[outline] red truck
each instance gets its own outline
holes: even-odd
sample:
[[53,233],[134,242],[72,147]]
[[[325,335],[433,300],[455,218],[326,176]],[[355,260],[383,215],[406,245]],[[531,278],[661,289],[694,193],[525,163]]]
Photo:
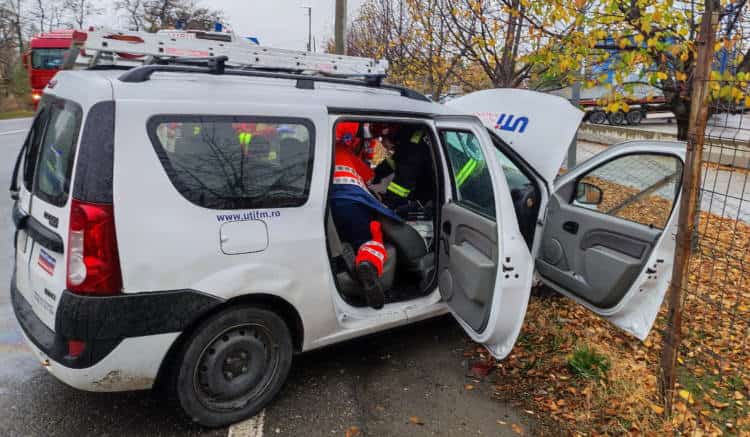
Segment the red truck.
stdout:
[[23,59],[24,65],[28,72],[32,91],[31,97],[35,109],[38,104],[45,87],[61,67],[66,53],[70,47],[75,30],[60,30],[35,35],[30,42],[30,49],[24,54]]

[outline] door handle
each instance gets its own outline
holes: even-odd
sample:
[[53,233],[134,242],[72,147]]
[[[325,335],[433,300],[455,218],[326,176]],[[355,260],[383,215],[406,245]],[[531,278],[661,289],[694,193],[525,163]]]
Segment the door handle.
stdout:
[[575,235],[578,232],[579,228],[579,224],[575,222],[570,221],[566,221],[562,226],[563,230]]

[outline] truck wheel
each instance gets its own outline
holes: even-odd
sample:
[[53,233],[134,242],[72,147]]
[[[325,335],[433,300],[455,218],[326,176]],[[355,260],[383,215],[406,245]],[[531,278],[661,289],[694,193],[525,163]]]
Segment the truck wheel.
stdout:
[[639,110],[632,110],[627,113],[626,117],[628,125],[637,125],[641,123],[644,117],[644,114]]
[[597,110],[591,112],[588,118],[589,122],[593,123],[594,124],[605,124],[607,121],[607,117],[605,112],[603,111]]
[[291,365],[293,349],[291,336],[285,321],[275,313],[266,309],[247,307],[234,307],[219,313],[200,324],[185,343],[179,357],[174,389],[182,409],[193,422],[208,427],[222,427],[248,418],[258,413],[278,392],[287,378]]
[[622,125],[626,124],[626,116],[624,112],[622,111],[617,111],[609,114],[608,119],[610,124],[613,125]]

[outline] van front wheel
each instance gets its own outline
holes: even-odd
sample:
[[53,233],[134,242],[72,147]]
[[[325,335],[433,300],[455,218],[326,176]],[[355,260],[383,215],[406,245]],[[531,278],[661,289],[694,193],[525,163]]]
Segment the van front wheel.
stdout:
[[175,383],[175,391],[184,412],[195,422],[208,427],[221,427],[246,419],[256,414],[277,394],[287,377],[291,365],[293,348],[290,332],[284,320],[275,313],[266,309],[246,307],[228,309],[204,321],[184,344]]

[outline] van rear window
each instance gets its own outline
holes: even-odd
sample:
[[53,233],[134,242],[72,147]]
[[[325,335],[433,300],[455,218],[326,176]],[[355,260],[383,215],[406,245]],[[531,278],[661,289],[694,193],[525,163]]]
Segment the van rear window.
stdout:
[[[57,206],[63,206],[67,201],[70,185],[73,165],[82,117],[82,110],[80,106],[70,101],[53,98],[45,98],[43,111],[40,115],[38,122],[44,124],[43,133],[38,137],[38,144],[30,150],[29,162],[33,163],[36,156],[34,194],[43,200]],[[35,124],[35,129],[42,126]]]
[[314,127],[310,121],[297,119],[259,118],[216,116],[158,116],[151,119],[148,124],[149,135],[171,182],[183,196],[196,205],[213,209],[238,209],[291,207],[300,206],[306,202],[309,191],[313,158]]
[[70,189],[70,181],[76,153],[76,145],[78,141],[78,133],[81,127],[82,109],[78,104],[49,95],[45,95],[42,99],[36,116],[26,139],[23,173],[23,182],[27,189],[46,202],[56,206],[63,206],[67,202]]

